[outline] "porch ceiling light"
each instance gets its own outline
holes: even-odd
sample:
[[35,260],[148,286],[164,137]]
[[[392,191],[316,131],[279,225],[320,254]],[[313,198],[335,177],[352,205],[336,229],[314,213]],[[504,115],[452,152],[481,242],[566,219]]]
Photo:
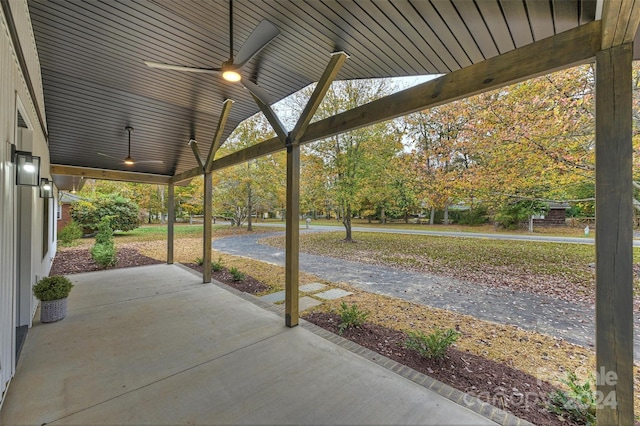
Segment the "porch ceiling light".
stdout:
[[12,146],[12,155],[13,161],[16,166],[16,185],[31,186],[41,186],[40,175],[40,157],[36,156],[33,156],[31,152],[21,151],[15,150],[15,146]]
[[225,62],[222,67],[222,77],[226,80],[232,82],[237,82],[241,80],[241,76],[239,72],[237,67],[232,64],[234,63]]
[[46,178],[41,178],[40,193],[40,198],[53,198],[53,192],[52,181],[51,181]]

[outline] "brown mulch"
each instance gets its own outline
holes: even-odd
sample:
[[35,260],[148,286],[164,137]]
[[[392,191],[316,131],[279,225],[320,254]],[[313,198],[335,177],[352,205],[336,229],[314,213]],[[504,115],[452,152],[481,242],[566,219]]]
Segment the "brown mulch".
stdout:
[[117,247],[116,252],[117,264],[106,268],[99,267],[94,261],[88,248],[82,248],[59,250],[56,255],[49,275],[66,275],[78,273],[95,271],[103,269],[114,269],[164,263],[162,261],[145,256],[139,253],[137,249],[129,247]]
[[[548,399],[547,395],[557,389],[550,384],[509,366],[469,353],[450,348],[443,360],[428,359],[420,356],[417,351],[405,348],[404,343],[407,337],[405,333],[366,322],[362,326],[346,329],[342,336],[358,344],[475,397],[537,425],[555,425],[572,426],[577,424],[549,412],[544,408]],[[302,317],[307,320],[338,335],[340,318],[336,313],[313,312]]]
[[[246,274],[244,279],[240,281],[236,281],[230,273],[228,269],[223,267],[223,270],[219,271],[212,271],[212,279],[228,285],[240,291],[252,294],[262,293],[270,289],[270,287],[250,275]],[[186,263],[185,265],[203,274],[204,270],[203,265],[198,265],[194,263]]]

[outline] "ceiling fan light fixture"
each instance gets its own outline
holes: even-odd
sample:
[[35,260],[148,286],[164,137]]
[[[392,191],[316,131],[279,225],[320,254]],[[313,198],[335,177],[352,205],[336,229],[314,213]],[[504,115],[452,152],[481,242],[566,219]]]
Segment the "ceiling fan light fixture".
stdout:
[[233,82],[237,82],[241,80],[241,76],[237,68],[232,64],[234,63],[228,63],[228,62],[222,65],[222,76],[226,81]]
[[124,164],[129,165],[134,165],[135,163],[132,157],[128,156],[127,157],[124,161]]

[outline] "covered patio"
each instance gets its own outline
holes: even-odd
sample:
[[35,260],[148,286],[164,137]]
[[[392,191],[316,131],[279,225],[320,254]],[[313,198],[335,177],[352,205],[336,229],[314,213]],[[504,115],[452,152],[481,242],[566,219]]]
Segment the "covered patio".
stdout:
[[[35,320],[0,416],[0,423],[5,425],[20,424],[420,424],[447,425],[518,424],[518,419],[414,371],[402,371],[402,376],[391,370],[395,363],[376,354],[374,360],[367,359],[367,351],[336,336],[330,341],[315,333],[315,327],[305,323],[294,329],[285,328],[280,315],[256,304],[258,300],[218,285],[202,285],[200,275],[178,265],[159,265],[72,275],[75,287],[69,300],[69,316],[63,321],[45,326]],[[450,399],[460,399],[461,406]]]
[[[229,1],[181,2],[170,0],[127,2],[77,2],[30,0],[1,0],[2,100],[0,128],[7,144],[0,152],[0,247],[0,383],[3,394],[2,422],[30,422],[14,416],[42,412],[28,405],[47,403],[59,410],[36,422],[154,422],[189,421],[190,406],[197,403],[204,415],[215,407],[222,423],[280,422],[339,423],[436,422],[455,421],[450,410],[426,404],[414,394],[431,394],[370,364],[300,329],[285,330],[298,324],[300,150],[303,145],[583,63],[596,63],[596,273],[597,371],[617,378],[597,383],[599,392],[616,403],[598,406],[598,425],[633,423],[633,394],[632,97],[631,82],[632,60],[640,57],[637,28],[640,22],[640,0],[336,1],[237,1],[233,10]],[[139,286],[113,272],[92,275],[77,286],[70,317],[41,334],[37,323],[28,337],[16,375],[16,332],[30,327],[37,303],[30,292],[38,277],[46,275],[55,254],[55,236],[50,226],[54,203],[38,198],[34,187],[16,189],[15,150],[42,156],[42,180],[72,191],[80,179],[93,178],[168,185],[169,223],[167,264],[173,264],[174,187],[197,176],[204,176],[204,216],[203,263],[211,262],[212,173],[278,151],[287,151],[286,206],[286,301],[279,318],[239,299],[227,305],[216,287],[199,286],[192,276],[176,279],[187,287],[158,287],[163,275]],[[441,77],[321,120],[314,116],[333,80],[427,75]],[[260,111],[267,118],[276,136],[222,157],[217,151],[240,122]],[[271,105],[313,82],[317,85],[294,126],[284,125]],[[50,366],[58,344],[61,352],[53,388],[23,385],[43,381],[43,367]],[[204,371],[215,366],[222,385],[205,388]],[[277,38],[251,35],[264,23],[277,30]],[[88,380],[91,389],[83,388],[79,378],[103,370],[102,380]],[[236,84],[217,75],[230,66],[238,72]],[[94,279],[103,281],[96,292],[86,293]],[[165,322],[150,322],[179,306]],[[68,352],[66,348],[89,343],[97,346]],[[397,383],[380,394],[381,384]],[[121,317],[109,309],[126,308]],[[302,403],[289,403],[294,398],[310,398]],[[114,418],[101,415],[110,406]],[[178,392],[181,379],[190,387]],[[207,269],[200,281],[211,282]],[[149,368],[156,360],[164,369]],[[266,372],[277,365],[277,376]],[[257,376],[264,387],[253,386]],[[73,363],[73,353],[84,358]],[[77,402],[96,394],[95,400]],[[116,290],[126,282],[124,294]],[[164,266],[174,273],[180,267]]]

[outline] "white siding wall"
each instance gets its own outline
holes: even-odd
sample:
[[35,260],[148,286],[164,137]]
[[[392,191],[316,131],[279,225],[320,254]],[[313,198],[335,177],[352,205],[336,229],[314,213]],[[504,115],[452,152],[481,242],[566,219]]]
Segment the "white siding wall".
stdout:
[[[9,382],[15,371],[16,283],[17,256],[16,252],[16,239],[21,237],[16,233],[16,187],[14,183],[15,170],[11,160],[11,145],[16,143],[16,113],[18,98],[22,105],[22,114],[33,130],[33,153],[42,157],[41,176],[50,178],[48,148],[37,117],[34,102],[39,102],[40,110],[44,112],[41,77],[38,58],[29,17],[26,0],[10,0],[9,2],[23,52],[36,94],[36,99],[31,99],[24,76],[20,68],[4,12],[0,8],[0,395],[0,406]],[[37,278],[48,274],[56,246],[51,243],[49,252],[43,257],[42,237],[43,219],[43,202],[33,188],[32,200],[34,208],[31,213],[34,227],[30,241],[31,245],[29,279],[32,285]],[[49,239],[53,238],[53,222],[50,218]],[[29,309],[31,313],[35,311],[36,305],[31,298]],[[53,213],[54,200],[51,200],[49,214]]]

